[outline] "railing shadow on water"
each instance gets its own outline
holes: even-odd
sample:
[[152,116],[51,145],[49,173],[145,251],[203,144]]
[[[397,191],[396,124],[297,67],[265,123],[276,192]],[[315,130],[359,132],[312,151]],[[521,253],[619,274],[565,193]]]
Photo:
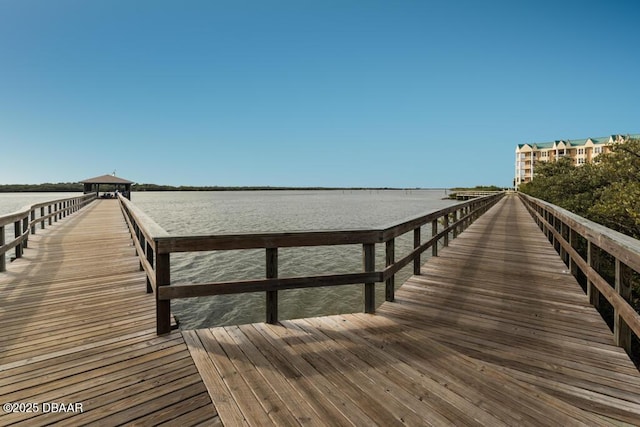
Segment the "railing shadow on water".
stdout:
[[573,275],[583,287],[592,305],[598,310],[613,332],[616,345],[625,349],[637,367],[640,367],[640,277],[640,241],[591,221],[550,203],[519,193],[522,200],[539,227],[543,231]]
[[[395,276],[398,271],[413,263],[413,274],[420,274],[421,255],[431,247],[433,256],[437,256],[438,243],[448,246],[449,239],[455,237],[504,196],[503,192],[467,201],[402,222],[375,229],[225,234],[180,236],[170,235],[141,210],[127,199],[119,197],[121,207],[131,232],[140,262],[140,268],[147,273],[147,292],[155,294],[156,302],[157,334],[165,334],[171,331],[170,300],[175,299],[219,295],[264,292],[266,296],[266,323],[278,323],[278,291],[284,290],[364,284],[364,311],[372,314],[375,310],[375,284],[385,282],[385,301],[394,301]],[[171,284],[171,253],[245,250],[265,249],[265,279],[254,279],[192,284]],[[278,273],[279,248],[332,247],[345,245],[362,245],[362,270],[348,273],[292,277],[280,277]],[[413,233],[413,249],[407,254],[396,260],[396,238],[408,233]],[[376,245],[384,245],[385,259],[384,268],[376,269]],[[431,224],[432,233],[428,237],[421,234],[421,229]]]

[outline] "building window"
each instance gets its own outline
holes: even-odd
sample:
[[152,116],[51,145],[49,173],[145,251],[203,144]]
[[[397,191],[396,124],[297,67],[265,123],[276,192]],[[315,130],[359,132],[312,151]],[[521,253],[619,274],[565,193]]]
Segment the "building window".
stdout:
[[578,158],[577,160],[577,164],[580,165],[581,165],[585,163],[585,159],[583,158]]
[[577,150],[577,154],[579,155],[583,155],[584,153],[584,148],[580,148]]
[[602,151],[602,147],[595,147],[594,150],[594,154],[600,154]]

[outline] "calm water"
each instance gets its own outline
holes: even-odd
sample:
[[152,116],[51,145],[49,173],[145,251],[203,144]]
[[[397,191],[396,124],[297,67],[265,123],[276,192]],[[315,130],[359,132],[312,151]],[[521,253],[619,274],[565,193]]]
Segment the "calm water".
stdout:
[[[171,234],[180,235],[243,232],[352,229],[382,227],[451,205],[456,201],[444,200],[445,190],[404,190],[384,191],[372,190],[334,191],[177,192],[149,192],[133,193],[131,200]],[[171,254],[171,283],[202,283],[246,279],[260,279],[265,277],[265,250],[246,250],[180,254]],[[172,309],[184,329],[209,326],[265,321],[265,298],[263,293],[185,299],[172,301]],[[287,248],[279,250],[279,277],[362,272],[362,250],[360,244],[312,248]],[[283,319],[362,311],[363,304],[362,284],[329,288],[292,290],[279,292],[279,317]],[[32,193],[28,194],[0,194],[0,214],[12,212],[27,204],[67,196],[62,194]],[[412,232],[396,240],[396,260],[408,253],[412,247]],[[396,280],[397,287],[412,273],[411,265],[398,273]],[[377,268],[384,267],[384,245],[377,245]],[[384,300],[384,284],[378,284],[376,299],[379,304]],[[431,233],[431,225],[422,230],[423,242]]]
[[82,193],[76,192],[68,192],[54,193],[48,192],[46,193],[0,193],[0,215],[3,215],[17,211],[23,208],[36,203],[73,197],[82,195]]
[[[39,193],[0,193],[0,215],[4,215],[18,211],[37,203],[80,196],[83,193],[75,192],[59,192],[53,193],[49,192]],[[7,241],[14,238],[14,227],[11,225],[5,227],[5,236]]]

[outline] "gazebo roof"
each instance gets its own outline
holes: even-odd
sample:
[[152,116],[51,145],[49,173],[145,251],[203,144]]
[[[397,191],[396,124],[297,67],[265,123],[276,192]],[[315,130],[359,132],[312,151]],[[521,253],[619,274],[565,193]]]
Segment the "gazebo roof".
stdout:
[[87,179],[79,182],[85,184],[133,184],[133,182],[113,175],[103,175],[96,177]]

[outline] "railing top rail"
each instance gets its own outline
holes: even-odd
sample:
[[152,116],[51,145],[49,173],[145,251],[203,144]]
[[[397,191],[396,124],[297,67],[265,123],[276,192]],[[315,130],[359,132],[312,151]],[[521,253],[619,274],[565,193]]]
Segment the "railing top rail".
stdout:
[[459,191],[453,191],[454,194],[475,194],[490,195],[502,193],[506,192],[508,190],[463,190]]
[[341,245],[367,243],[382,243],[382,231],[375,229],[363,229],[361,230],[336,230],[302,231],[252,233],[233,233],[227,234],[221,233],[209,235],[168,236],[155,239],[158,247],[158,253],[222,250],[248,249],[290,247]]
[[519,192],[520,196],[532,201],[548,210],[558,217],[569,226],[594,244],[622,260],[630,267],[640,272],[640,240],[634,238],[577,215],[565,209],[545,201],[527,195]]
[[95,194],[91,193],[93,194],[85,194],[77,196],[73,196],[65,198],[57,199],[52,200],[44,202],[41,202],[31,205],[31,209],[36,209],[42,207],[69,200],[74,199],[80,199],[84,200],[92,198],[96,197],[95,196]]
[[18,210],[11,213],[0,216],[0,226],[2,226],[13,223],[23,218],[28,215],[31,210],[31,205],[26,205]]
[[443,216],[451,213],[465,207],[475,205],[498,195],[504,195],[504,192],[495,192],[497,193],[462,202],[456,203],[448,207],[427,213],[419,216],[406,219],[398,223],[396,222],[385,225],[382,229],[384,236],[384,240],[396,237],[414,228],[419,224],[426,224]]
[[131,214],[140,228],[141,228],[147,240],[152,241],[169,237],[169,233],[165,230],[143,211],[130,201],[119,193],[118,197],[120,202]]
[[63,202],[69,200],[81,198],[84,199],[90,198],[96,196],[92,194],[91,195],[73,196],[64,198],[56,199],[44,202],[40,202],[24,206],[18,210],[11,213],[0,216],[0,226],[10,224],[23,218],[29,214],[33,210],[42,207],[51,205],[57,203]]
[[[158,227],[164,234],[155,233],[151,230],[147,230],[148,238],[153,238],[156,244],[158,253],[250,249],[288,247],[321,246],[378,243],[382,243],[426,223],[465,207],[477,204],[485,198],[480,198],[460,203],[404,221],[398,224],[396,223],[379,228],[338,230],[322,230],[271,232],[222,233],[195,235],[170,235],[129,201],[126,206],[132,206],[136,215],[141,219],[144,215],[148,220],[138,222],[145,229],[148,225]],[[492,195],[487,198],[496,197]]]

